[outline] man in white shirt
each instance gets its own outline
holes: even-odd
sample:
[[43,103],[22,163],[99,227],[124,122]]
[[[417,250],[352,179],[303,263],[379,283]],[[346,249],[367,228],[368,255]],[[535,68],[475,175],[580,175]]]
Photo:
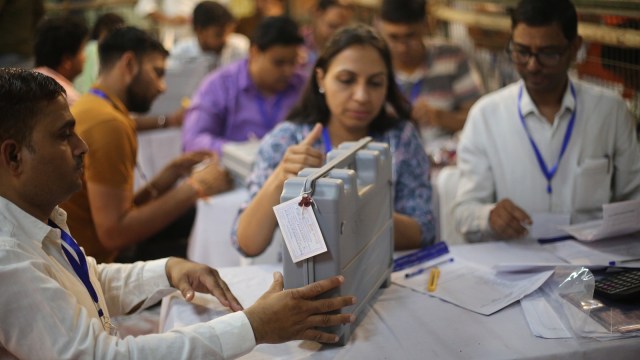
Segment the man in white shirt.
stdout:
[[207,61],[209,71],[242,59],[247,56],[250,45],[249,39],[245,36],[233,32],[236,24],[233,16],[225,6],[213,1],[203,1],[196,6],[193,12],[192,23],[195,36],[183,39],[177,42],[171,51],[167,64],[170,69],[201,58]]
[[[168,359],[226,359],[243,355],[260,343],[277,343],[295,339],[307,339],[330,343],[338,340],[336,335],[323,332],[318,327],[354,322],[351,314],[334,315],[323,314],[356,303],[352,296],[315,300],[311,299],[342,284],[343,277],[333,277],[302,288],[283,291],[282,275],[276,272],[271,288],[252,306],[244,310],[214,269],[179,258],[171,258],[132,264],[96,264],[95,259],[87,257],[71,236],[66,223],[66,213],[56,206],[82,187],[83,157],[89,148],[74,130],[75,123],[66,102],[64,89],[51,78],[36,72],[5,68],[0,70],[0,164],[0,282],[4,285],[0,297],[0,358],[45,359],[115,358]],[[151,305],[177,288],[189,302],[194,298],[194,291],[210,293],[235,312],[214,320],[165,333],[119,339],[109,319],[110,315],[128,314]]]
[[569,216],[572,224],[601,216],[602,204],[640,197],[640,149],[633,128],[631,115],[621,98],[609,91],[569,78],[567,72],[581,44],[581,39],[577,34],[577,17],[575,8],[569,0],[521,0],[512,15],[512,38],[507,51],[523,80],[481,98],[470,111],[458,148],[458,161],[461,177],[453,211],[456,227],[469,241],[518,238],[526,235],[534,214],[545,213]]

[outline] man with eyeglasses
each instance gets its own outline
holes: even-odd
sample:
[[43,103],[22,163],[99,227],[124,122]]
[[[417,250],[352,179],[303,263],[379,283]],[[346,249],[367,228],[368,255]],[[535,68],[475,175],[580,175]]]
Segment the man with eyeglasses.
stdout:
[[538,216],[553,216],[566,222],[577,223],[600,217],[603,204],[640,197],[640,148],[633,129],[631,114],[621,98],[610,91],[570,78],[567,72],[583,40],[577,34],[577,15],[574,5],[569,0],[521,0],[512,14],[512,36],[507,51],[522,80],[481,98],[470,111],[458,148],[458,161],[461,177],[453,212],[457,230],[469,241],[521,238],[527,236],[529,227]]

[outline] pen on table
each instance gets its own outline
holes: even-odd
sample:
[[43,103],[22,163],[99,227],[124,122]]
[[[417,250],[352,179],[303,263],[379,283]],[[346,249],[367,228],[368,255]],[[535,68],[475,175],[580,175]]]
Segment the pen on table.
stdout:
[[628,259],[611,261],[609,262],[609,266],[615,266],[619,264],[621,264],[633,262],[640,262],[640,258],[635,258],[633,259]]
[[439,280],[440,272],[439,268],[437,266],[431,269],[427,288],[428,292],[433,292],[436,290],[438,281]]
[[429,266],[420,268],[412,272],[408,273],[405,274],[405,278],[411,278],[421,274],[426,271],[428,270],[436,267],[443,264],[454,261],[454,258],[450,258],[446,259]]
[[576,238],[570,235],[563,235],[561,236],[545,238],[542,238],[538,239],[538,243],[543,244],[558,242],[562,241],[575,239]]

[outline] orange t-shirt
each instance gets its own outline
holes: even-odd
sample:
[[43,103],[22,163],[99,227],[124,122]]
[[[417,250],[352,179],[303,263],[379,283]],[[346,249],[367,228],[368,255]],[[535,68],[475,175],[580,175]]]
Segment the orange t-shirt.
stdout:
[[107,250],[100,242],[97,234],[88,199],[86,184],[88,182],[104,185],[118,189],[133,191],[134,181],[134,172],[138,147],[134,120],[130,117],[126,108],[117,98],[107,95],[108,99],[89,93],[82,96],[71,109],[72,114],[76,120],[76,131],[79,135],[87,143],[89,150],[85,157],[85,167],[83,187],[81,191],[75,194],[61,206],[68,214],[67,222],[72,235],[77,242],[83,247],[87,255],[95,257],[98,262],[112,262],[117,255],[116,251]]

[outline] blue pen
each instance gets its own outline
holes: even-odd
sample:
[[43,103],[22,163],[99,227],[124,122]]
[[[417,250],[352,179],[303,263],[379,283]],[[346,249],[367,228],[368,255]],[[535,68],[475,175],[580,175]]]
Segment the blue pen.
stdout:
[[558,242],[562,241],[575,239],[576,238],[570,235],[562,235],[562,236],[543,238],[538,239],[538,243],[543,244]]
[[609,262],[609,266],[614,266],[626,263],[633,262],[640,262],[640,258],[633,258],[635,259],[630,259],[611,261]]
[[445,263],[452,262],[454,261],[454,258],[449,258],[447,259],[439,262],[427,267],[423,267],[412,272],[404,274],[406,279],[414,277],[421,274],[430,269],[436,267]]

